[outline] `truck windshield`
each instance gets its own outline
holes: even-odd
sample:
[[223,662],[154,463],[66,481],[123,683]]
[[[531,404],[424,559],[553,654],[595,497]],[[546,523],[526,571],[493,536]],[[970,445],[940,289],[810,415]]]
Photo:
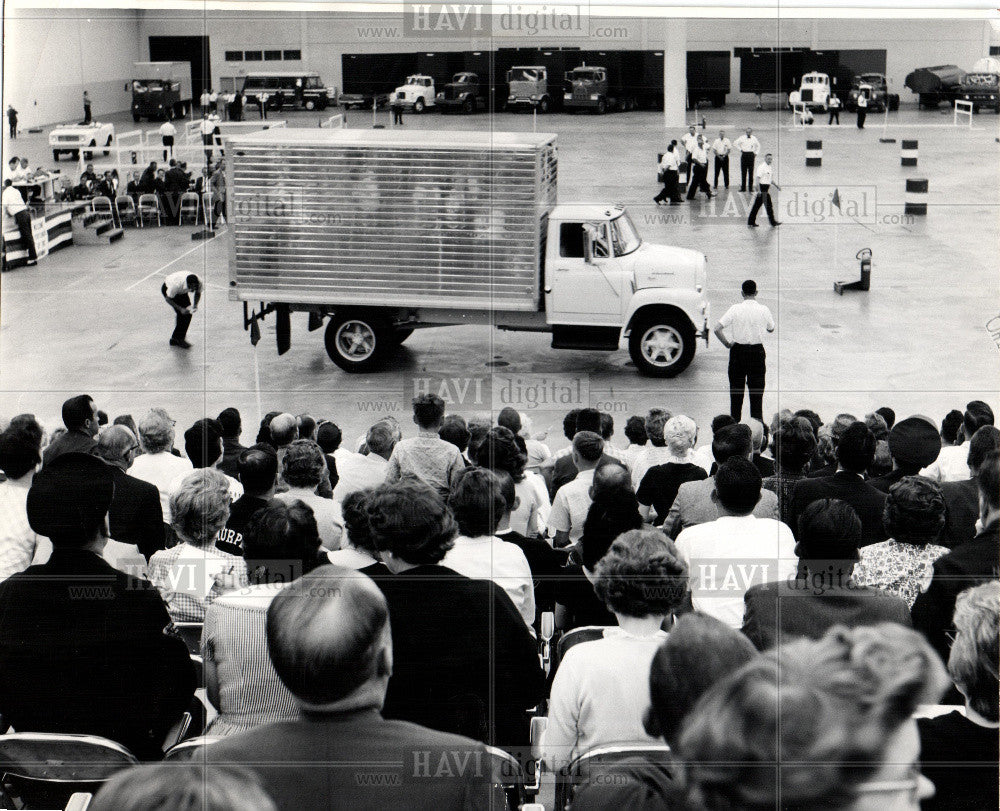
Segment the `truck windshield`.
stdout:
[[967,74],[962,83],[971,86],[993,86],[998,84],[998,74]]
[[133,82],[133,90],[139,92],[158,92],[163,90],[163,83],[159,81],[150,81],[138,80]]
[[623,256],[631,253],[638,249],[641,244],[641,238],[636,230],[627,213],[623,212],[620,216],[610,221],[610,230],[615,256]]
[[593,81],[600,78],[599,72],[588,70],[581,71],[573,71],[571,75],[571,80]]
[[533,82],[539,80],[539,73],[536,69],[522,68],[513,68],[510,72],[510,81],[529,81]]
[[307,77],[305,84],[305,87],[312,89],[320,88],[323,86],[319,78],[320,77]]

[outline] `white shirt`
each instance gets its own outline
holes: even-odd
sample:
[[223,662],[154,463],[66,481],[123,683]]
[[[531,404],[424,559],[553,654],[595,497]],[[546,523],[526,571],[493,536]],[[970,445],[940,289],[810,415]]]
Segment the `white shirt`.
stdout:
[[676,171],[678,170],[680,161],[676,151],[669,151],[664,153],[659,165],[659,169],[664,171],[671,170]]
[[561,487],[555,496],[549,518],[549,527],[552,535],[559,531],[568,532],[570,541],[576,542],[582,535],[584,524],[592,501],[589,491],[593,483],[594,470],[580,471],[576,478]]
[[747,152],[755,155],[759,153],[761,146],[759,141],[756,136],[752,135],[748,136],[745,134],[739,137],[735,142],[735,146],[742,152]]
[[200,131],[202,135],[211,135],[214,131],[216,126],[216,122],[210,119],[206,118],[200,122]]
[[765,162],[757,168],[755,173],[758,185],[770,185],[772,182],[773,170],[773,166]]
[[527,470],[523,479],[515,484],[515,493],[519,501],[518,507],[510,514],[510,529],[526,537],[534,537],[544,534],[548,522],[551,509],[547,488],[541,475]]
[[649,674],[653,656],[668,635],[662,631],[647,637],[632,636],[618,627],[607,627],[602,639],[577,644],[570,648],[559,665],[552,686],[544,745],[544,759],[554,770],[564,766],[574,757],[599,746],[628,743],[654,744],[663,742],[650,737],[644,730],[643,718],[650,705]]
[[0,582],[32,565],[38,539],[28,522],[26,510],[26,501],[33,477],[26,475],[18,480],[8,479],[0,483]]
[[27,209],[27,207],[19,190],[13,186],[5,187],[0,198],[0,202],[6,215],[12,218],[18,213]]
[[776,327],[769,309],[752,298],[748,298],[730,307],[718,322],[727,332],[732,342],[740,344],[762,344],[765,332],[771,331]]
[[702,145],[695,144],[691,150],[689,150],[689,157],[695,162],[701,165],[706,165],[708,160],[707,152]]
[[688,132],[683,135],[680,140],[686,151],[686,152],[690,153],[691,151],[697,143],[697,135]]
[[969,446],[968,442],[964,442],[961,446],[943,446],[937,458],[932,464],[920,471],[920,475],[937,482],[960,481],[969,479],[971,475],[967,462]]
[[166,295],[171,298],[175,297],[182,294],[190,293],[187,282],[187,277],[191,274],[187,271],[177,271],[170,274],[165,278],[164,282],[166,286]]
[[300,487],[290,487],[288,491],[275,494],[275,498],[290,504],[298,499],[309,506],[313,511],[319,532],[320,541],[323,548],[332,551],[340,548],[343,533],[344,521],[341,506],[337,501],[319,496],[312,489]]
[[859,94],[857,101],[857,107],[862,109],[866,108],[868,103],[866,98],[863,94]]
[[708,473],[710,473],[714,461],[714,455],[712,450],[711,443],[700,446],[692,451],[691,462],[701,467]]
[[727,156],[731,150],[732,146],[732,143],[729,138],[718,138],[712,143],[711,147],[712,151],[718,156]]
[[388,461],[377,454],[372,453],[364,455],[338,448],[333,454],[337,467],[338,481],[332,494],[335,500],[342,503],[349,494],[359,490],[378,487],[385,482]]
[[158,131],[160,135],[166,137],[170,136],[171,137],[176,135],[176,128],[171,122],[167,121],[160,126]]
[[525,438],[525,442],[528,458],[527,468],[531,469],[535,469],[544,461],[552,457],[552,453],[546,444],[538,440],[529,438]]
[[828,100],[828,107],[835,109],[841,107],[841,103],[838,96],[831,95]]
[[128,471],[129,475],[150,483],[157,487],[159,492],[164,523],[170,523],[171,517],[169,505],[169,497],[172,492],[171,485],[174,480],[191,472],[193,468],[189,460],[185,458],[175,456],[167,451],[153,454],[145,453],[137,456]]
[[218,94],[214,91],[210,94],[209,99],[212,104],[216,103],[218,99]]
[[678,537],[675,544],[681,557],[688,563],[690,571],[692,602],[694,609],[713,616],[735,629],[742,628],[744,613],[744,595],[751,586],[767,582],[785,580],[795,576],[797,561],[794,551],[795,541],[790,529],[779,520],[751,516],[724,516],[714,521],[685,528]]
[[480,580],[492,580],[508,594],[527,626],[531,626],[535,618],[535,603],[531,570],[523,551],[516,545],[494,536],[472,538],[460,535],[443,559],[441,565],[467,577]]
[[208,91],[204,91],[201,96],[200,99],[201,106],[207,106],[210,102],[211,97]]

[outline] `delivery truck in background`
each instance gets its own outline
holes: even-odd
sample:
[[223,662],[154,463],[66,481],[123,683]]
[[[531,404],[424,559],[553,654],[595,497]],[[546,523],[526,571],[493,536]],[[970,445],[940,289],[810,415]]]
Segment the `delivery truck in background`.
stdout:
[[133,66],[131,87],[132,93],[131,110],[133,121],[138,122],[144,118],[151,120],[168,120],[185,117],[192,106],[191,62],[135,62]]
[[631,111],[637,106],[636,97],[637,76],[626,76],[626,65],[612,56],[606,64],[589,66],[585,63],[565,73],[566,86],[563,97],[563,108],[570,112],[578,110],[589,110],[602,115],[609,111]]
[[230,248],[230,299],[244,302],[244,326],[258,339],[260,319],[275,315],[279,355],[291,346],[290,313],[308,312],[310,330],[325,325],[325,347],[332,361],[349,372],[366,372],[379,368],[415,329],[480,323],[505,330],[549,333],[552,348],[612,352],[625,340],[639,373],[671,378],[690,365],[699,336],[708,341],[707,263],[702,252],[644,242],[622,205],[557,202],[557,136],[541,133],[275,129],[226,139]]

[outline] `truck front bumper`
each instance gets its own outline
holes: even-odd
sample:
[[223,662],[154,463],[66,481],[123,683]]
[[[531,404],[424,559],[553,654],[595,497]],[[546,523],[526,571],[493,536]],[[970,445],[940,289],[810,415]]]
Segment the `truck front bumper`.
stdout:
[[444,110],[461,109],[465,103],[465,99],[437,99],[434,105]]

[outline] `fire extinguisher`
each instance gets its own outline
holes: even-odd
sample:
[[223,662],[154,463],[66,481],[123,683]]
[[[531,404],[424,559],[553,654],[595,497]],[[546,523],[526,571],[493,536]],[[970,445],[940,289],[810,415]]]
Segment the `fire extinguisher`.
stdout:
[[871,266],[872,252],[870,248],[865,248],[858,251],[856,257],[860,262],[860,280],[856,282],[834,282],[834,288],[837,293],[842,295],[845,290],[851,290],[870,291]]

